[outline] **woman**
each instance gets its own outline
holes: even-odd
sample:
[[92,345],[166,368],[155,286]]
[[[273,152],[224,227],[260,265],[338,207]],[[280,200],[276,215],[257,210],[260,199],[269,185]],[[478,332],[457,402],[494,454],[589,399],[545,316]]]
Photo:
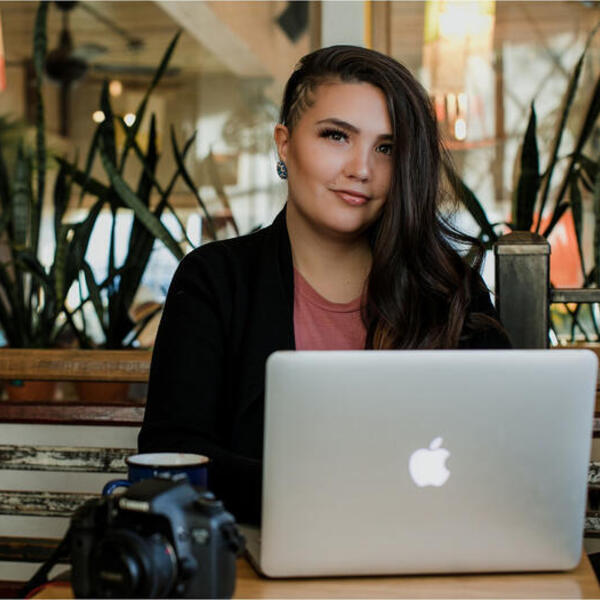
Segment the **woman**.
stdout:
[[437,213],[441,198],[441,146],[428,95],[402,65],[378,52],[350,46],[336,46],[315,51],[302,59],[286,85],[280,119],[274,133],[279,157],[278,174],[289,181],[287,204],[271,226],[247,236],[208,244],[191,252],[181,263],[170,287],[153,354],[147,409],[139,441],[140,451],[180,451],[204,454],[211,458],[210,487],[240,521],[257,522],[260,516],[264,378],[265,361],[273,351],[283,349],[355,349],[482,348],[509,347],[478,271],[483,251],[477,247],[475,268],[470,267],[452,246],[474,242],[451,228]]

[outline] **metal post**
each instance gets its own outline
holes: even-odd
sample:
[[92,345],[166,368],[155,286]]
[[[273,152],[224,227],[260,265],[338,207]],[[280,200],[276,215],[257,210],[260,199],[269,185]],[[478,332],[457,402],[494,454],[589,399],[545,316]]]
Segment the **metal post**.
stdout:
[[548,348],[549,313],[549,265],[550,245],[543,236],[525,231],[516,231],[501,237],[495,245],[496,307],[501,321],[508,333],[515,348]]

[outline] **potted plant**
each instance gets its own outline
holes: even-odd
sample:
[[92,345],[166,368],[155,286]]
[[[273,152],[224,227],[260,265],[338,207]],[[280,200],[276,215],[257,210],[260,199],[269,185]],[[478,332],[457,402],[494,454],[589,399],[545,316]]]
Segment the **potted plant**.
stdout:
[[[93,225],[100,206],[94,205],[84,220],[75,224],[64,224],[63,219],[69,198],[72,180],[64,167],[58,170],[53,186],[55,251],[50,268],[45,267],[39,259],[39,241],[49,153],[46,146],[44,127],[44,110],[41,84],[46,42],[46,23],[47,3],[41,3],[36,18],[34,37],[34,61],[36,76],[37,109],[34,148],[28,147],[22,137],[16,144],[16,154],[10,167],[4,157],[4,148],[0,144],[0,246],[1,250],[0,269],[0,323],[7,345],[13,348],[47,348],[56,347],[62,332],[72,324],[62,311],[65,297],[80,268],[80,259],[85,253]],[[48,382],[9,382],[7,389],[10,396],[17,399],[46,400],[52,396],[52,384]]]
[[[148,99],[166,69],[179,37],[178,33],[170,44],[137,110],[133,124],[129,125],[113,113],[107,82],[103,86],[99,105],[106,118],[98,126],[89,150],[84,171],[65,159],[59,159],[59,163],[80,189],[80,193],[95,196],[94,206],[110,209],[112,224],[108,248],[108,272],[104,281],[97,281],[91,266],[84,258],[81,263],[80,304],[71,314],[79,344],[83,348],[123,349],[135,347],[138,337],[162,306],[156,306],[136,322],[132,317],[133,303],[156,240],[164,244],[178,261],[183,257],[185,244],[192,245],[181,225],[182,239],[177,241],[161,221],[161,216],[167,211],[178,217],[168,200],[180,176],[194,194],[205,217],[212,236],[216,235],[212,219],[185,166],[185,159],[194,139],[194,134],[180,149],[173,128],[171,132],[171,145],[177,167],[166,186],[161,185],[155,176],[159,159],[155,116],[151,115],[147,148],[141,149],[136,139],[138,129],[144,118]],[[127,396],[127,384],[80,382],[78,386],[80,395],[92,402],[122,402]],[[116,221],[119,208],[131,208],[134,216],[129,236],[127,254],[122,264],[116,264]],[[141,164],[141,172],[135,190],[124,180],[123,173],[127,160],[132,155]],[[108,183],[104,183],[90,175],[94,162],[97,158],[101,161]],[[103,342],[94,341],[89,333],[89,318],[95,318],[102,332]],[[121,127],[125,138],[121,149],[117,147],[116,127]],[[92,317],[84,309],[89,305],[93,306]],[[150,202],[155,196],[158,200],[155,206]]]
[[[545,168],[541,171],[537,135],[537,122],[534,104],[531,105],[528,124],[523,139],[513,178],[515,185],[512,196],[511,218],[509,222],[492,224],[474,193],[454,172],[449,164],[445,166],[448,179],[455,192],[480,227],[478,238],[490,250],[498,238],[498,227],[512,231],[533,231],[547,238],[564,216],[570,212],[573,219],[584,286],[600,287],[600,153],[591,147],[592,154],[586,153],[600,113],[600,76],[596,81],[588,106],[576,137],[573,149],[566,155],[560,155],[563,138],[578,87],[584,60],[593,37],[598,29],[599,23],[589,34],[583,51],[572,73],[567,87],[552,141],[549,157]],[[585,263],[582,247],[583,219],[583,198],[586,191],[591,194],[595,213],[594,264],[590,269]],[[571,339],[574,340],[575,329],[579,328],[588,342],[590,337],[580,317],[583,304],[579,304],[574,308],[567,305],[565,309],[571,318]],[[558,187],[553,185],[557,168],[562,162],[567,164]],[[600,338],[600,330],[593,311],[590,311],[590,320],[596,336]],[[549,218],[542,220],[545,209],[550,201],[554,203]]]

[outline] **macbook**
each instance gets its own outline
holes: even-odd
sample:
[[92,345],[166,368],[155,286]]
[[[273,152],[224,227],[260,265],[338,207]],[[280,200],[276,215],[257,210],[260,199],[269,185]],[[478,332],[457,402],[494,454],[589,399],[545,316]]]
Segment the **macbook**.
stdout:
[[266,374],[262,522],[261,531],[245,528],[250,559],[268,577],[287,577],[568,570],[580,562],[598,361],[594,353],[584,350],[467,350],[461,351],[281,351],[268,357]]

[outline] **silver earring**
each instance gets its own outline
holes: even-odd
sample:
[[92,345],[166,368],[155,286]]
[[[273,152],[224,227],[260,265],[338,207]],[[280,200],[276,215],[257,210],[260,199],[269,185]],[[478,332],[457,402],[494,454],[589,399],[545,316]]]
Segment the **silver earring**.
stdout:
[[277,163],[277,173],[280,178],[285,180],[288,176],[287,168],[285,164],[281,159]]

